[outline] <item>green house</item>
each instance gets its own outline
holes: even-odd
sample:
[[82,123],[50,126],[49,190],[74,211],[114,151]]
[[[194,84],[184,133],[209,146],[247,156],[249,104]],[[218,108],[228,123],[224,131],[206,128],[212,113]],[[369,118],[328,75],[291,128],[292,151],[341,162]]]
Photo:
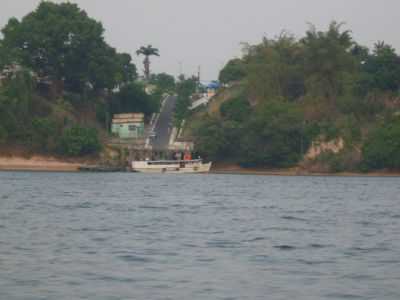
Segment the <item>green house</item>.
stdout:
[[117,114],[113,116],[111,131],[114,135],[121,139],[131,139],[140,138],[144,137],[144,114],[140,113],[128,113],[126,114]]

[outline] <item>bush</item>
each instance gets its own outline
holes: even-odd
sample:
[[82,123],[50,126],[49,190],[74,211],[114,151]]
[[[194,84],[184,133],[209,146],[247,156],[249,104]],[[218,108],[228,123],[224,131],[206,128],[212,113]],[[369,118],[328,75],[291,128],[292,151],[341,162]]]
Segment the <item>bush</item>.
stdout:
[[212,118],[207,118],[194,126],[193,130],[196,137],[195,149],[197,153],[206,158],[212,160],[226,160],[232,157],[233,152],[238,150],[238,141],[240,136],[236,134],[235,138],[231,135],[238,131],[234,127],[232,122],[221,122],[220,120]]
[[55,141],[57,138],[57,125],[55,121],[48,118],[36,118],[32,120],[32,144],[37,148],[42,151],[48,151],[50,152],[54,150],[55,146]]
[[244,64],[242,60],[240,59],[232,59],[234,60],[230,60],[222,70],[219,75],[219,80],[223,83],[228,83],[230,82],[242,80],[246,75],[246,69]]
[[8,135],[6,129],[1,126],[0,127],[0,144],[5,143],[7,139]]
[[389,169],[400,169],[400,119],[396,119],[390,121],[374,130],[369,135],[362,149],[363,159],[363,170],[367,171],[370,170],[375,170],[388,168]]
[[344,97],[338,99],[337,102],[338,109],[341,113],[349,115],[353,115],[360,119],[363,118],[372,118],[379,114],[383,112],[385,108],[384,101],[385,97],[384,93],[378,94],[371,93],[363,97],[353,96]]
[[65,130],[64,131],[59,144],[59,153],[64,155],[73,156],[77,156],[97,153],[101,149],[101,145],[98,137],[97,130],[92,128],[86,128],[78,126],[74,126]]
[[232,120],[239,121],[245,121],[249,116],[251,112],[251,109],[249,103],[245,99],[241,98],[237,98],[223,103],[220,108],[221,115],[225,118]]
[[310,143],[310,139],[307,134],[307,126],[304,121],[301,112],[292,104],[288,103],[270,102],[267,106],[260,110],[256,116],[249,121],[244,131],[240,141],[241,163],[246,166],[288,167],[295,164],[300,160]]
[[107,129],[109,124],[107,124],[108,116],[107,107],[105,103],[97,103],[96,106],[96,120],[100,123]]

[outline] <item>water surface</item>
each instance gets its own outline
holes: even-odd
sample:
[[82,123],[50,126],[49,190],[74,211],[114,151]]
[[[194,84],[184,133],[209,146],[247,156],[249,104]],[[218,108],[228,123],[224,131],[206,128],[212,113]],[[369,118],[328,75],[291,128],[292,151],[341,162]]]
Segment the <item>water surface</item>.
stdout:
[[130,299],[307,299],[400,299],[400,178],[288,177],[209,175],[174,175],[43,173],[0,172],[0,299],[15,300],[61,300],[82,299],[105,300]]

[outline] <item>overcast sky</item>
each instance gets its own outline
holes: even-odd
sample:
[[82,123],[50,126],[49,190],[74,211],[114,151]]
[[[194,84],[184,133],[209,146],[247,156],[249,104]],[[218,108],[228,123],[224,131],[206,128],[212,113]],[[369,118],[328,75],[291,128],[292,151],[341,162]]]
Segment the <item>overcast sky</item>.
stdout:
[[[258,43],[263,36],[274,37],[284,29],[298,36],[302,36],[307,28],[307,23],[311,23],[324,30],[332,20],[346,23],[346,27],[352,30],[355,38],[359,43],[370,46],[378,40],[383,40],[400,50],[400,0],[394,0],[263,0],[118,0],[71,0],[85,10],[90,16],[102,22],[106,30],[106,41],[120,51],[131,53],[140,70],[142,59],[135,56],[135,51],[142,45],[151,44],[160,49],[161,57],[153,59],[153,71],[158,72],[166,72],[176,75],[182,67],[184,73],[188,75],[196,73],[199,65],[201,66],[203,80],[211,80],[217,78],[219,70],[230,59],[241,54],[241,42]],[[4,26],[9,18],[13,16],[20,18],[35,8],[41,0],[0,0],[0,27]]]

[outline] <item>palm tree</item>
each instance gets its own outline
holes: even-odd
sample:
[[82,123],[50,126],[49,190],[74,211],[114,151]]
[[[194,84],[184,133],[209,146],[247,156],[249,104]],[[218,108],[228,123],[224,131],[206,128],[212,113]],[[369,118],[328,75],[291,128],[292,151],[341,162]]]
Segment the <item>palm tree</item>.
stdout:
[[152,45],[148,45],[147,47],[142,46],[139,50],[136,51],[136,54],[139,55],[144,55],[145,57],[144,62],[143,60],[144,68],[144,72],[146,80],[148,81],[150,77],[150,61],[149,57],[152,56],[160,56],[159,54],[159,50],[156,48],[152,47]]

